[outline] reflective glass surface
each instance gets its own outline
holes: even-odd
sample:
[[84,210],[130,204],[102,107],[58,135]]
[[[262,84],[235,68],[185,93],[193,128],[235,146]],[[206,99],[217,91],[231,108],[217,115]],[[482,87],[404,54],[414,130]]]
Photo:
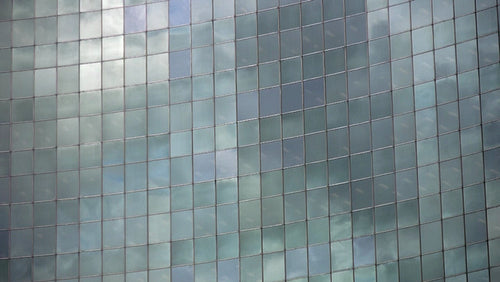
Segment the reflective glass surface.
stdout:
[[499,2],[494,0],[107,0],[0,0],[0,281],[358,281],[500,281],[500,101]]

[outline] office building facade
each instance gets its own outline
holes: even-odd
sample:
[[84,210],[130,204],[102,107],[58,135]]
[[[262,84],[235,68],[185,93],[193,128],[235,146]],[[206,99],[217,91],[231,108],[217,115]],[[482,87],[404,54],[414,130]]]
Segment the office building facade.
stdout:
[[497,0],[130,0],[0,0],[0,281],[175,281],[500,281],[500,115],[499,4]]

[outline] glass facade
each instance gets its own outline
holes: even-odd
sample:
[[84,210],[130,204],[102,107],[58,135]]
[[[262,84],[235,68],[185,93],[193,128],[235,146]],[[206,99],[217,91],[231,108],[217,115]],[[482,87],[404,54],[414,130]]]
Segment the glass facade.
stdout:
[[170,281],[174,282],[209,281],[500,281],[500,113],[499,4],[498,0],[146,0],[0,0],[0,281]]

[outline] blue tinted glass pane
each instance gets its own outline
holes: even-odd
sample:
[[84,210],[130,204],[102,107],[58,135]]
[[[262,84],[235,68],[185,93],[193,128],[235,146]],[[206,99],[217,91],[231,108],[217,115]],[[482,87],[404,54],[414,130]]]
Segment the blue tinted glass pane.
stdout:
[[237,151],[235,150],[224,150],[226,151],[221,151],[217,152],[216,157],[216,172],[217,178],[229,177],[233,177],[236,176],[237,172]]
[[149,162],[148,165],[148,177],[149,187],[157,187],[166,186],[168,185],[170,180],[169,177],[169,164],[168,160],[160,160],[162,161]]
[[323,79],[319,78],[321,79],[308,80],[310,81],[304,82],[304,101],[305,107],[309,107],[316,106],[324,104],[324,86]]
[[287,278],[290,279],[302,276],[307,274],[307,250],[304,248],[300,249],[289,251],[287,251],[286,256],[286,262]]
[[271,143],[262,144],[261,147],[261,160],[262,168],[261,168],[263,171],[270,170],[278,168],[281,168],[281,142],[273,142]]
[[303,138],[301,137],[297,137],[299,138],[295,138],[284,140],[283,143],[283,167],[287,167],[304,163],[303,148]]
[[189,49],[184,51],[174,52],[170,53],[170,77],[173,78],[185,77],[190,75],[191,71],[191,60],[190,53]]
[[188,0],[173,0],[169,2],[169,20],[170,26],[176,26],[180,25],[189,24],[190,20],[190,1]]
[[369,236],[367,237],[362,237],[354,240],[353,244],[354,248],[354,261],[355,267],[365,265],[374,264],[374,243],[373,236]]
[[239,277],[239,273],[238,260],[225,260],[227,261],[222,261],[218,262],[218,281],[238,281]]
[[175,282],[185,282],[194,281],[194,275],[193,266],[184,266],[182,267],[177,267],[172,269],[172,281]]
[[287,112],[295,110],[302,108],[302,93],[301,84],[298,83],[294,84],[286,85],[282,86],[282,110],[283,112]]
[[103,192],[106,193],[122,192],[123,191],[124,181],[124,171],[123,166],[118,166],[116,167],[112,167],[104,168],[103,171]]
[[263,90],[260,91],[260,116],[266,116],[274,114],[280,113],[280,97],[279,88],[275,87],[276,88],[271,88]]
[[238,112],[238,120],[243,120],[257,117],[259,109],[258,108],[258,97],[256,92],[251,92],[249,93],[239,94],[237,98]]
[[127,7],[125,10],[125,33],[131,33],[144,31],[146,28],[146,19],[145,6],[134,6],[132,7]]
[[330,254],[328,244],[324,244],[322,245],[317,245],[309,248],[309,270],[312,275],[329,272],[330,266]]
[[215,158],[214,153],[206,153],[208,154],[195,155],[194,158],[194,181],[197,182],[209,180],[213,180],[215,177]]

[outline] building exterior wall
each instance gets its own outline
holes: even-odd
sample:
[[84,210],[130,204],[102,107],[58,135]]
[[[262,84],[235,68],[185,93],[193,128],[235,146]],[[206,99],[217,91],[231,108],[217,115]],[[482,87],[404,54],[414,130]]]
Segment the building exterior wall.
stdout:
[[499,6],[497,0],[175,0],[0,0],[0,281],[266,281],[500,281],[500,119]]

